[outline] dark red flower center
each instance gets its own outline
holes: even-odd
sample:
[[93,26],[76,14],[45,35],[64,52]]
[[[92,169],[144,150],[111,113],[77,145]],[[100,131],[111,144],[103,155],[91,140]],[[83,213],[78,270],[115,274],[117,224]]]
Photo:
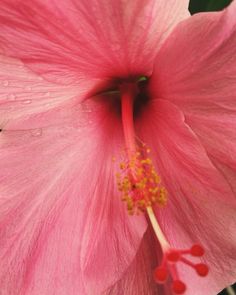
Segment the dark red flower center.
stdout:
[[121,107],[122,103],[121,102],[122,92],[126,87],[131,87],[136,90],[132,94],[132,110],[134,119],[141,114],[142,110],[147,105],[151,98],[148,88],[149,82],[149,78],[145,76],[141,76],[139,77],[123,79],[113,79],[108,85],[96,87],[96,91],[89,94],[89,96],[96,96],[101,94],[105,100],[112,101],[113,106],[116,112],[121,116]]

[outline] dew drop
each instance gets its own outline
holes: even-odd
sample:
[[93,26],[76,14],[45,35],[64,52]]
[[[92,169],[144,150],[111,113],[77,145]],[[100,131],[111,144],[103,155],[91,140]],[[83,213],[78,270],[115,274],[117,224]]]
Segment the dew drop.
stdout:
[[3,80],[3,86],[5,86],[5,87],[9,85],[9,83],[6,79],[4,82]]
[[22,104],[26,104],[24,105],[29,104],[33,101],[29,99],[26,100],[24,100],[23,99]]
[[31,131],[32,136],[37,137],[41,136],[42,134],[42,129],[38,128],[39,129],[35,129]]
[[12,101],[16,99],[16,95],[12,94],[9,94],[7,97],[8,99]]

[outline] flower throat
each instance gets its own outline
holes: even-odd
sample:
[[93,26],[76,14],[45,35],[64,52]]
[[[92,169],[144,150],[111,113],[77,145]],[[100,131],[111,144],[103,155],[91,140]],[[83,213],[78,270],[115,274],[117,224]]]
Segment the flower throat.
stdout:
[[139,89],[136,83],[132,82],[125,82],[120,85],[121,105],[121,111],[126,153],[128,159],[120,164],[120,172],[116,174],[118,189],[121,194],[122,201],[126,203],[128,213],[131,215],[145,213],[149,219],[156,237],[160,245],[162,252],[162,259],[161,263],[154,271],[154,280],[159,284],[171,283],[173,294],[184,294],[187,288],[186,284],[180,279],[176,263],[181,262],[195,270],[198,275],[203,277],[208,274],[208,268],[205,264],[201,263],[194,264],[188,256],[199,257],[204,255],[204,250],[201,246],[197,244],[185,250],[181,250],[173,248],[167,239],[158,222],[155,214],[155,210],[166,206],[168,201],[168,194],[166,189],[163,185],[150,156],[151,152],[149,148],[143,143],[137,142],[135,134],[134,121],[134,100],[139,94]]

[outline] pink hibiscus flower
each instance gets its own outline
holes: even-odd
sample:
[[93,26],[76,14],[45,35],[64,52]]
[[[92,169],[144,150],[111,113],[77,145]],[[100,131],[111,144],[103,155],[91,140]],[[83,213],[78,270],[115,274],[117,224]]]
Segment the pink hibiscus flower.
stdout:
[[0,0],[0,249],[0,294],[5,295],[83,295],[116,294],[135,295],[185,293],[189,295],[215,294],[221,289],[235,280],[236,226],[236,158],[236,17],[236,1],[228,9],[218,13],[206,13],[189,17],[187,0],[116,0],[112,1],[102,0]]

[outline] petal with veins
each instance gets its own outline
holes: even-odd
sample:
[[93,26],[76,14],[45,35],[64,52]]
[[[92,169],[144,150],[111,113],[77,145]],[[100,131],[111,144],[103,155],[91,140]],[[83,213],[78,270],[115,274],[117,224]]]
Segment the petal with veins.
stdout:
[[[157,253],[155,238],[150,227],[145,234],[139,249],[134,259],[129,267],[122,277],[122,279],[109,289],[104,295],[137,295],[156,295],[163,294],[163,290],[156,284],[153,278],[153,271],[157,264],[157,258],[156,251]],[[158,251],[159,255],[162,251]]]
[[229,109],[236,109],[236,102],[235,98],[236,86],[235,82],[236,76],[236,56],[235,52],[236,42],[236,1],[232,1],[234,2],[225,10],[221,12],[209,13],[200,13],[179,24],[169,37],[157,55],[155,62],[155,68],[151,82],[151,91],[155,97],[161,97],[172,101],[184,110],[184,112],[205,109],[210,106],[220,106]]
[[[119,157],[119,147],[122,143],[121,127],[115,116],[111,116],[111,112],[107,112],[99,105],[90,124],[73,126],[76,119],[77,113],[70,112],[70,119],[73,123],[69,124],[63,120],[57,125],[42,128],[41,133],[32,134],[31,130],[5,130],[0,133],[0,180],[1,184],[0,195],[0,225],[1,231],[0,254],[2,266],[0,273],[1,291],[10,295],[18,294],[19,290],[24,294],[36,295],[41,294],[80,294],[102,292],[119,279],[124,271],[128,268],[136,253],[146,228],[146,223],[143,217],[132,219],[128,216],[116,190],[115,175],[116,169],[111,159],[112,155]],[[80,117],[85,116],[87,121],[87,113],[80,112]]]
[[[11,124],[16,124],[16,121],[28,120],[30,116],[33,116],[36,122],[39,118],[40,114],[48,112],[58,108],[65,109],[65,106],[71,106],[71,104],[79,104],[85,97],[89,89],[96,85],[91,81],[81,81],[80,85],[75,86],[75,85],[66,86],[60,85],[46,81],[40,76],[35,74],[30,70],[20,61],[0,55],[0,127],[3,129],[6,125],[9,129]],[[40,127],[39,119],[38,121],[38,126]]]
[[[183,113],[175,106],[170,102],[161,99],[157,99],[152,101],[140,120],[137,127],[140,131],[140,136],[150,147],[153,153],[153,157],[156,161],[157,168],[168,191],[169,199],[168,206],[164,209],[158,211],[159,220],[166,235],[172,245],[177,248],[186,248],[186,245],[191,245],[197,243],[203,245],[206,250],[205,261],[209,266],[210,272],[207,280],[203,280],[181,266],[182,279],[187,283],[188,290],[188,294],[215,294],[225,287],[225,283],[232,283],[235,277],[234,271],[236,263],[234,255],[236,247],[236,240],[235,236],[236,224],[236,219],[235,215],[236,203],[235,197],[230,187],[225,179],[208,158],[205,150],[196,136],[190,128],[184,121]],[[158,134],[154,138],[153,134]]]
[[196,15],[177,26],[166,42],[157,56],[155,64],[155,69],[151,86],[153,94],[173,102],[184,112],[186,122],[194,131],[198,136],[212,162],[217,166],[231,186],[235,194],[236,190],[236,180],[235,176],[236,168],[236,57],[236,1],[233,1],[227,9],[221,12],[213,13],[205,13]]
[[188,0],[179,1],[175,0],[164,1],[148,0],[109,1],[105,0],[82,0],[78,1],[70,0],[45,1],[41,0],[16,0],[0,0],[0,46],[5,54],[14,56],[21,59],[35,70],[50,79],[64,83],[77,82],[81,77],[92,78],[106,78],[133,75],[144,75],[152,72],[153,59],[162,42],[177,23],[188,16]]

